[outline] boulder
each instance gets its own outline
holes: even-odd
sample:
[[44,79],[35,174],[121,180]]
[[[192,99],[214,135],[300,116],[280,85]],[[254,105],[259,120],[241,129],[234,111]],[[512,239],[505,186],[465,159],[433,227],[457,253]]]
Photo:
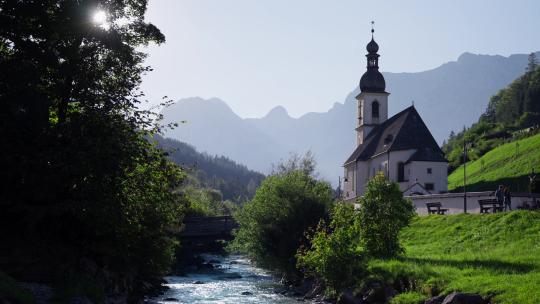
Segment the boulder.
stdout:
[[198,269],[214,269],[214,265],[210,263],[204,263],[197,265],[198,267]]
[[240,294],[242,295],[253,295],[253,293],[248,291],[245,291]]
[[380,282],[372,282],[368,284],[368,286],[363,289],[361,293],[360,293],[363,301],[367,303],[383,303],[387,301],[388,297],[386,289],[388,289]]
[[446,297],[446,295],[439,295],[441,296],[436,296],[429,299],[424,302],[424,304],[442,304]]
[[205,283],[199,280],[195,280],[197,281],[192,282],[192,284],[203,284]]
[[344,291],[339,297],[336,303],[339,304],[361,304],[364,302],[359,298],[355,297],[353,293],[350,291]]
[[173,302],[178,302],[180,301],[176,298],[170,297],[169,298],[165,298],[164,301]]
[[487,300],[486,302],[480,295],[474,294],[464,293],[454,292],[446,296],[446,297],[442,303],[443,304],[487,304]]

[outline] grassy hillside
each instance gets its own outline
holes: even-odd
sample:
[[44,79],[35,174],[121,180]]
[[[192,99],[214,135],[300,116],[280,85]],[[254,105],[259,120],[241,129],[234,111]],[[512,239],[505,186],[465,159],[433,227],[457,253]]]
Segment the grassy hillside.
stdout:
[[[467,163],[467,190],[472,191],[495,190],[498,184],[502,184],[509,185],[512,192],[526,192],[528,189],[528,177],[533,167],[536,173],[540,171],[540,133],[533,136],[505,144],[495,148],[478,159]],[[448,178],[449,183],[448,187],[450,191],[455,190],[461,191],[463,184],[463,166],[459,166]],[[518,146],[518,152],[516,157],[516,143]]]
[[492,303],[540,303],[540,219],[540,212],[522,211],[483,215],[464,214],[447,216],[431,216],[415,218],[411,226],[402,231],[401,239],[406,251],[404,257],[397,260],[375,261],[369,266],[375,275],[393,285],[410,291],[393,299],[393,303],[419,303],[427,297],[456,291],[476,293],[492,298]]

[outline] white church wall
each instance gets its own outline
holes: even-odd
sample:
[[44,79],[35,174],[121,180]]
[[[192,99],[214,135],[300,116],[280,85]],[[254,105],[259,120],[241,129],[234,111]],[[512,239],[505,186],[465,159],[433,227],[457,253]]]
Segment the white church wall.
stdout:
[[[410,170],[409,183],[412,184],[417,181],[425,187],[429,192],[434,193],[442,193],[447,192],[447,173],[448,167],[447,163],[443,162],[412,161],[409,166]],[[434,187],[433,189],[429,189],[426,186],[427,183],[431,183]],[[431,173],[428,173],[428,169],[431,169]]]
[[[454,214],[463,213],[464,209],[464,193],[447,193],[443,194],[420,195],[414,196],[405,196],[412,200],[418,214],[421,215],[427,215],[427,210],[426,203],[440,202],[443,209],[449,209],[448,214]],[[494,199],[494,191],[488,191],[484,192],[467,192],[467,212],[472,213],[478,213],[481,211],[477,200],[486,199]],[[513,193],[512,198],[512,208],[515,210],[518,206],[522,206],[525,202],[530,203],[533,199],[540,200],[540,194],[520,193]]]
[[365,185],[368,179],[368,164],[365,162],[358,162],[356,166],[357,177],[356,184],[356,195],[361,197],[364,193]]
[[[370,92],[369,94],[361,93],[359,97],[359,108],[362,119],[359,121],[364,124],[378,124],[384,122],[388,117],[388,97],[389,93],[378,93]],[[379,103],[379,119],[373,120],[372,117],[372,105],[375,100]]]
[[384,153],[370,159],[370,173],[369,178],[371,178],[375,176],[378,172],[383,172],[387,177],[387,169],[386,164],[387,166],[388,154]]
[[355,166],[354,163],[352,163],[345,166],[344,171],[343,193],[344,198],[347,198],[354,197],[353,186]]
[[[389,176],[391,181],[398,182],[398,166],[399,162],[405,163],[412,155],[417,150],[413,149],[406,150],[394,151],[390,152],[390,165]],[[402,191],[409,187],[412,183],[408,177],[408,172],[406,167],[405,170],[405,181],[399,184]]]

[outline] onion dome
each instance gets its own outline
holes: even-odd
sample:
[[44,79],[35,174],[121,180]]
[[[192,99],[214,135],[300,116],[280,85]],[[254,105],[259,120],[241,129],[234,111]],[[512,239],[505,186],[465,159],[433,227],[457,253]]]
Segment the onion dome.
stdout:
[[374,30],[372,28],[372,37],[371,41],[367,44],[366,49],[368,53],[366,56],[367,58],[367,70],[362,76],[360,82],[360,88],[361,92],[385,92],[385,80],[383,76],[379,71],[378,62],[380,55],[376,53],[380,50],[378,45],[375,41],[373,37]]
[[372,39],[367,45],[366,48],[367,52],[373,54],[378,52],[379,48],[378,44],[375,42],[373,38]]
[[377,70],[367,70],[362,76],[360,82],[360,88],[361,92],[385,92],[385,80],[382,74]]

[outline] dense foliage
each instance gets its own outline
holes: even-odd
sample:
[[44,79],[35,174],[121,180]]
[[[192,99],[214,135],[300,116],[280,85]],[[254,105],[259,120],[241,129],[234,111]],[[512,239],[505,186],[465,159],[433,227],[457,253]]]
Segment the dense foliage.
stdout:
[[415,213],[413,205],[411,201],[404,198],[402,193],[399,188],[398,184],[388,181],[383,174],[378,174],[367,183],[365,195],[359,199],[359,229],[362,240],[362,245],[369,256],[386,258],[395,256],[402,252],[398,237],[400,231],[407,226]]
[[282,170],[271,175],[264,180],[251,201],[245,204],[235,217],[240,226],[236,232],[232,248],[246,253],[258,264],[280,272],[287,280],[294,279],[297,274],[296,265],[296,253],[299,247],[306,244],[305,231],[316,226],[320,219],[324,217],[326,212],[332,201],[332,190],[329,183],[318,181],[305,171],[301,170]]
[[[176,243],[168,234],[177,227],[182,218],[183,198],[173,192],[184,176],[180,168],[168,161],[161,151],[147,141],[148,136],[159,129],[150,113],[136,109],[142,94],[138,91],[141,75],[150,69],[142,65],[145,55],[135,48],[150,43],[163,43],[165,38],[156,27],[144,22],[147,1],[111,1],[69,0],[65,1],[0,1],[0,131],[4,143],[0,152],[0,205],[2,209],[0,213],[0,267],[17,279],[47,281],[53,284],[72,284],[74,293],[90,296],[95,302],[106,293],[114,291],[136,297],[158,283],[171,264]],[[108,19],[101,24],[92,23],[93,15],[100,10],[104,11]]]
[[239,204],[251,199],[255,193],[256,189],[264,178],[263,174],[250,170],[243,165],[238,164],[228,158],[221,156],[211,156],[205,153],[199,153],[191,146],[187,144],[173,139],[156,136],[155,138],[162,149],[168,152],[170,159],[185,169],[190,178],[185,182],[186,186],[196,189],[211,189],[219,191],[221,193],[223,200],[229,200]]
[[339,291],[352,286],[362,276],[365,271],[366,258],[361,246],[361,240],[358,222],[358,217],[353,204],[341,203],[337,203],[332,210],[330,216],[331,221],[327,226],[323,220],[321,221],[315,232],[309,237],[310,245],[299,249],[297,256],[298,260],[298,267],[306,272],[307,275],[322,278],[331,292]]
[[468,145],[467,160],[475,160],[500,144],[537,132],[540,121],[540,68],[537,63],[534,53],[529,56],[529,63],[526,73],[492,97],[484,114],[480,117],[478,122],[472,125],[469,129],[465,129],[457,134],[452,132],[447,142],[443,144],[443,149],[449,162],[449,168],[451,172],[463,163],[463,146],[464,140]]

